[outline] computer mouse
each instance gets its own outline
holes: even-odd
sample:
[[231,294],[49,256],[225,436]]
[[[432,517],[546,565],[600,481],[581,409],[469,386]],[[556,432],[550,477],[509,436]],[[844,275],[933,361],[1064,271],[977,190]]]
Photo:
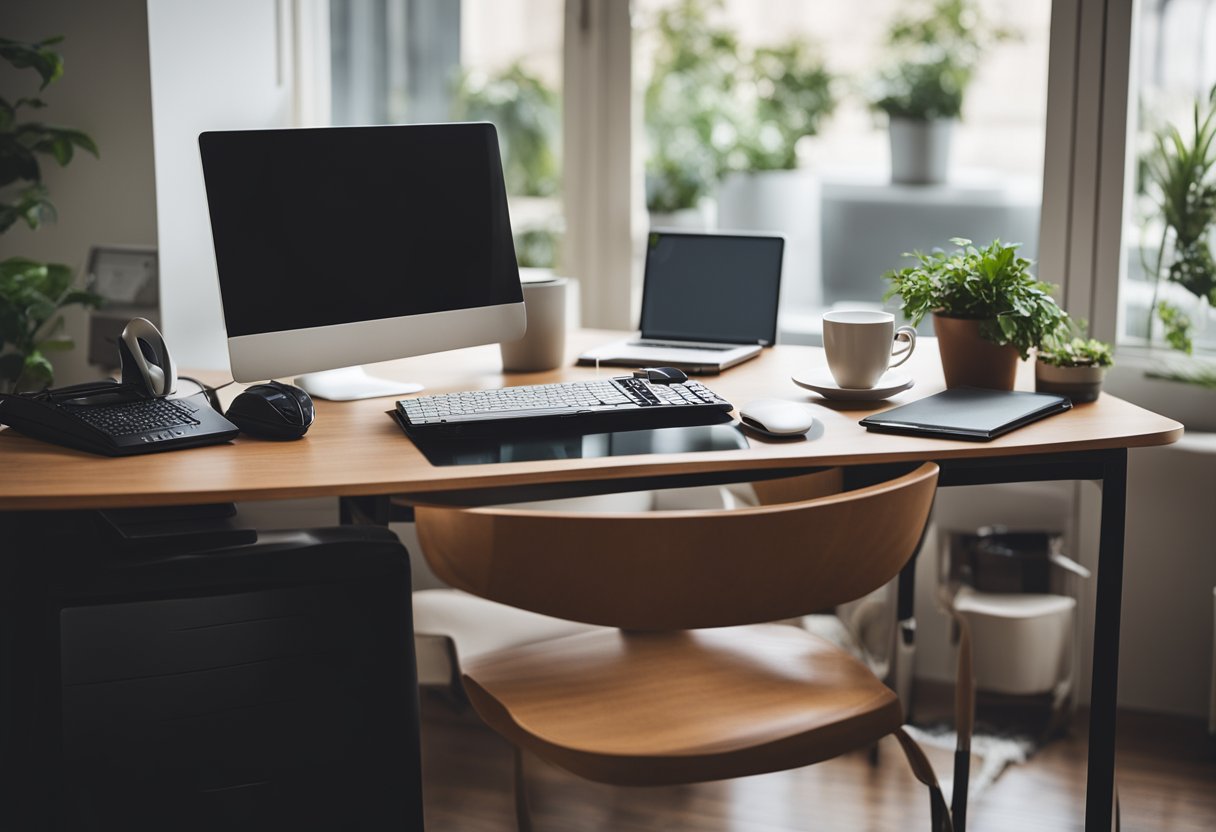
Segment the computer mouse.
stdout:
[[807,433],[815,423],[813,406],[808,404],[779,399],[768,398],[751,401],[739,408],[739,416],[743,425],[770,436],[781,437],[797,436]]
[[294,386],[272,381],[267,383],[253,385],[237,396],[224,415],[243,432],[258,438],[281,440],[297,439],[305,435],[313,421],[315,413],[312,399],[306,392]]
[[633,376],[637,378],[643,378],[653,383],[662,384],[682,383],[687,381],[688,377],[682,370],[672,367],[655,367],[653,368],[642,368],[634,371]]

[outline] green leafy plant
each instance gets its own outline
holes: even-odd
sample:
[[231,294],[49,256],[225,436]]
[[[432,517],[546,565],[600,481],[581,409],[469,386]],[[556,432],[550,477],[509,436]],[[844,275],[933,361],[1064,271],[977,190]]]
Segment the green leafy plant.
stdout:
[[522,267],[551,268],[556,264],[560,239],[559,233],[553,229],[540,227],[521,230],[514,235],[514,243],[518,265]]
[[[53,368],[45,352],[72,348],[72,340],[63,333],[62,308],[73,305],[97,306],[101,299],[89,292],[72,289],[72,270],[63,264],[43,264],[17,257],[0,261],[0,391],[22,390],[50,384],[53,379]],[[95,142],[82,131],[47,125],[39,121],[20,121],[23,111],[42,110],[46,103],[37,97],[0,97],[0,212],[0,234],[21,220],[32,230],[57,216],[43,181],[40,157],[48,156],[62,166],[69,164],[77,147],[98,156]],[[33,69],[41,79],[40,91],[63,75],[63,57],[51,47],[61,42],[57,37],[29,44],[0,38],[0,57],[17,69]]]
[[836,107],[835,79],[811,45],[799,40],[744,50],[731,30],[713,20],[722,7],[721,0],[682,0],[657,12],[654,28],[658,37],[653,72],[645,92],[645,121],[649,152],[646,167],[647,206],[651,211],[664,213],[696,207],[727,171],[783,170],[797,167],[796,144],[804,136],[815,135]]
[[21,258],[9,258],[0,263],[0,338],[7,350],[0,357],[0,391],[35,389],[48,384],[53,380],[54,371],[45,353],[70,349],[74,346],[72,339],[63,334],[64,320],[61,309],[74,304],[93,306],[97,304],[98,298],[90,292],[72,289],[73,271],[63,264],[44,264]]
[[797,165],[796,144],[803,137],[817,134],[823,122],[834,112],[837,102],[833,88],[835,79],[822,60],[805,42],[795,40],[782,45],[755,49],[744,75],[751,89],[752,107],[737,133],[736,145],[728,152],[727,165],[732,169],[749,171],[794,169]]
[[989,46],[1013,36],[1011,31],[988,24],[983,18],[975,0],[934,0],[930,3],[921,3],[920,14],[901,16],[893,23],[888,35],[888,42],[897,59],[881,74],[873,106],[892,117],[919,120],[959,118],[967,89],[979,63]]
[[468,74],[460,79],[454,99],[454,116],[457,120],[488,121],[496,125],[504,161],[504,178],[509,193],[526,196],[552,196],[559,190],[559,162],[556,150],[560,128],[559,97],[542,79],[528,72],[520,62],[515,62],[499,74],[490,77]]
[[[0,234],[21,219],[33,230],[44,221],[54,219],[56,214],[42,180],[39,156],[49,156],[63,167],[73,159],[75,148],[81,148],[97,156],[98,152],[94,141],[81,131],[47,125],[39,121],[20,122],[21,111],[42,110],[47,104],[39,97],[20,97],[13,100],[0,96],[0,188],[15,188],[15,194],[7,194],[0,202]],[[62,38],[53,38],[30,44],[0,38],[0,56],[16,68],[33,68],[41,78],[40,92],[63,75],[63,58],[50,47],[60,42]]]
[[917,260],[915,265],[889,272],[885,276],[892,283],[884,298],[900,296],[903,315],[916,325],[930,312],[945,316],[980,320],[980,335],[997,345],[1013,345],[1024,360],[1030,350],[1058,336],[1068,325],[1068,317],[1051,296],[1052,286],[1037,280],[1030,272],[1031,261],[1016,255],[1020,244],[995,241],[980,249],[964,238],[951,238],[957,248],[953,253],[937,249],[929,253],[915,252],[903,255]]
[[1190,317],[1176,304],[1158,298],[1163,280],[1180,286],[1204,304],[1216,305],[1216,261],[1213,257],[1213,231],[1216,227],[1216,86],[1205,100],[1195,100],[1191,135],[1187,139],[1176,125],[1168,124],[1154,136],[1154,145],[1146,161],[1145,168],[1163,225],[1155,262],[1146,266],[1155,278],[1153,302],[1150,309],[1150,333],[1154,314],[1162,321],[1166,341],[1171,348],[1190,354],[1193,349]]
[[807,43],[797,40],[748,50],[741,47],[732,31],[714,22],[714,15],[722,9],[721,0],[683,0],[658,12],[654,26],[658,39],[653,73],[645,92],[645,120],[649,151],[646,169],[647,206],[652,211],[665,213],[694,207],[713,190],[724,172],[792,169],[797,166],[796,143],[805,136],[815,135],[836,107],[835,80],[820,57]]
[[1070,339],[1058,341],[1048,346],[1041,346],[1037,351],[1038,361],[1057,367],[1109,367],[1114,365],[1113,349],[1111,345],[1098,340],[1075,337]]
[[721,7],[719,0],[684,0],[660,10],[655,19],[657,42],[653,72],[644,94],[644,119],[649,151],[646,167],[646,198],[649,211],[667,213],[694,207],[711,192],[725,166],[726,156],[734,143],[742,112],[736,92],[742,73],[738,42],[730,30],[713,22],[711,15]]
[[916,120],[955,119],[960,118],[965,90],[970,78],[970,72],[948,59],[929,62],[906,62],[889,71],[883,76],[881,93],[874,106],[891,117]]

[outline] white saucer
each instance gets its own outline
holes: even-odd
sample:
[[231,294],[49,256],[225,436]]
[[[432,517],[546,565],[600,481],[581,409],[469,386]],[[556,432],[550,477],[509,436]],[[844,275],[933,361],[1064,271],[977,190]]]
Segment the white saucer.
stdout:
[[910,376],[890,370],[882,376],[874,387],[865,389],[842,388],[834,380],[828,368],[823,367],[792,378],[793,382],[799,386],[817,393],[829,399],[848,401],[876,401],[886,399],[913,386],[915,380]]

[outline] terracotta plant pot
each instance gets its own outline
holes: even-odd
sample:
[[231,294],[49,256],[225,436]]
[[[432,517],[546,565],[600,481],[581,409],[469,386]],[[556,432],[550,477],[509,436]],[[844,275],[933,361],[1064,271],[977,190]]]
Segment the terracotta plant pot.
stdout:
[[935,314],[933,318],[947,387],[976,387],[1007,390],[1013,389],[1019,355],[1012,345],[999,346],[982,338],[979,329],[980,321],[976,319],[956,318]]
[[1050,393],[1069,397],[1074,404],[1096,401],[1100,393],[1105,372],[1105,367],[1093,366],[1058,367],[1036,360],[1035,373],[1035,388],[1037,392]]

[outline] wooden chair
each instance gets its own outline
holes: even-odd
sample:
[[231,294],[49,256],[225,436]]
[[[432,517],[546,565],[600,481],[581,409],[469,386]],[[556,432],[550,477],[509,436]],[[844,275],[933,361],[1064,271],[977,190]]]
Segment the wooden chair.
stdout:
[[519,829],[530,830],[520,748],[593,781],[622,785],[667,785],[739,777],[809,765],[896,735],[918,780],[929,787],[933,830],[950,829],[950,817],[934,774],[919,747],[902,731],[903,713],[896,695],[847,652],[796,627],[773,623],[856,599],[893,578],[914,553],[930,512],[938,467],[929,462],[894,480],[843,492],[839,469],[754,484],[762,505],[725,511],[666,511],[642,513],[573,513],[517,507],[469,508],[419,504],[415,514],[422,550],[438,576],[453,586],[492,600],[546,615],[612,627],[484,655],[462,667],[465,691],[481,718],[516,746],[515,791]]

